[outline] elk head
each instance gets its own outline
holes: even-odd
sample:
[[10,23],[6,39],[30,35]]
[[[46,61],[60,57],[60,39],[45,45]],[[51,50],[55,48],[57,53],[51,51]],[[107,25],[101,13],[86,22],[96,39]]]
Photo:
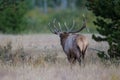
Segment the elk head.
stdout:
[[[82,28],[81,26],[78,30],[74,30],[74,28],[76,25],[74,20],[70,28],[70,30],[68,27],[65,21],[63,24],[64,25],[61,25],[61,23],[56,21],[56,19],[55,19],[50,23],[49,22],[48,26],[51,32],[55,34],[59,35],[61,43],[61,45],[63,49],[63,50],[67,56],[69,62],[72,63],[74,63],[77,59],[80,64],[82,59],[83,61],[85,53],[85,52],[87,48],[88,44],[88,42],[85,36],[79,34],[75,34],[81,31],[85,28],[86,28],[86,21],[84,18],[83,21]],[[62,30],[62,26],[64,26],[65,27],[65,31]]]

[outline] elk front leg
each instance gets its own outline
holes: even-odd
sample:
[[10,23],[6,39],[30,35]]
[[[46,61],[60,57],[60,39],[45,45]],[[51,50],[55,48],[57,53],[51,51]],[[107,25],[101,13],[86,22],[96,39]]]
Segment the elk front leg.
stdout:
[[70,64],[70,68],[72,69],[72,68],[76,62],[76,57],[73,57],[69,55],[68,57],[67,55],[67,58]]

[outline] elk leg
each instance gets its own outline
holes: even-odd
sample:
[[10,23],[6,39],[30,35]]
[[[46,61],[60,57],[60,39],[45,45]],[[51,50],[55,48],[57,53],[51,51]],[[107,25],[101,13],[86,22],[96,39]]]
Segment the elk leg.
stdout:
[[72,62],[70,56],[67,56],[67,58],[70,64],[70,68],[72,69]]
[[83,65],[85,65],[85,61],[84,60],[87,47],[87,45],[84,50],[82,52],[82,59]]
[[73,61],[70,55],[67,55],[67,58],[70,63],[71,64],[72,64],[72,60]]
[[78,63],[79,61],[79,65],[81,65],[81,58],[82,54],[81,53],[83,52],[81,52],[79,47],[77,46],[76,50],[75,54],[76,52],[76,56]]
[[85,55],[85,54],[82,50],[82,54],[81,61],[82,59],[82,64],[85,65],[84,59]]
[[82,50],[82,60],[84,60],[85,54]]
[[74,57],[72,63],[75,64],[76,62],[76,57]]
[[71,56],[72,55],[67,55],[68,60],[70,64],[70,65],[71,70],[76,61],[76,58]]
[[82,57],[84,61],[85,54],[87,47],[85,47],[85,48],[82,52]]
[[79,61],[79,65],[81,65],[81,56],[78,52],[76,56],[78,63]]
[[81,58],[79,56],[77,59],[79,63],[80,66],[81,64]]

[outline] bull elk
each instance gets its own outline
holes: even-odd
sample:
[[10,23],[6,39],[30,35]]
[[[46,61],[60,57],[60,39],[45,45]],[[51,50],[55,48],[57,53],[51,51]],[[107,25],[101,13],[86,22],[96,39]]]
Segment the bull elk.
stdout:
[[[55,20],[54,20],[48,24],[48,26],[51,32],[57,35],[59,35],[62,48],[63,48],[63,50],[67,56],[68,61],[72,64],[76,62],[76,59],[81,65],[81,61],[84,60],[86,50],[88,46],[88,42],[86,37],[80,34],[76,34],[81,31],[85,28],[86,28],[86,21],[87,20],[83,19],[83,23],[81,28],[77,30],[73,30],[75,26],[75,22],[73,20],[71,27],[70,25],[70,30],[68,27],[65,21],[62,25],[60,22],[59,22]],[[65,28],[65,31],[62,31],[62,26],[66,27]]]

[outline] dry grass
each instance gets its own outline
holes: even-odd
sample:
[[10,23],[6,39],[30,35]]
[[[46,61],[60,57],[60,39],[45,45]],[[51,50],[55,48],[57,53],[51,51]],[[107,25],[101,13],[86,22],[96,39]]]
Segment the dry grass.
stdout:
[[[86,62],[85,66],[80,66],[77,64],[76,64],[71,68],[66,58],[66,56],[62,50],[62,49],[59,43],[59,38],[55,35],[42,34],[38,35],[0,35],[0,45],[5,47],[10,40],[12,44],[11,45],[12,47],[10,51],[13,54],[17,53],[17,56],[14,56],[14,61],[16,62],[11,63],[15,65],[13,65],[5,64],[1,62],[0,67],[0,80],[120,80],[120,66],[115,66],[114,64],[110,64],[106,65],[102,63],[98,57],[96,56],[96,52],[90,49],[92,46],[92,48],[96,48],[101,50],[105,50],[108,48],[107,43],[97,43],[91,39],[91,35],[87,34],[86,35],[88,38],[90,43],[89,48],[86,55],[85,62]],[[24,58],[30,58],[25,60],[27,61],[23,61],[22,62],[21,57],[17,57],[22,54],[24,54]],[[21,48],[23,49],[21,52]]]
[[22,66],[14,66],[16,67],[8,66],[1,66],[0,69],[1,69],[0,72],[0,80],[120,80],[120,68],[118,67],[116,67],[112,65],[108,67],[102,66],[104,65],[97,63],[99,64],[86,64],[86,66],[82,67],[84,66],[79,67],[81,66],[76,65],[71,69],[68,63],[64,64],[66,65],[56,64],[49,65],[47,64],[43,67],[44,66],[35,67],[26,65]]

